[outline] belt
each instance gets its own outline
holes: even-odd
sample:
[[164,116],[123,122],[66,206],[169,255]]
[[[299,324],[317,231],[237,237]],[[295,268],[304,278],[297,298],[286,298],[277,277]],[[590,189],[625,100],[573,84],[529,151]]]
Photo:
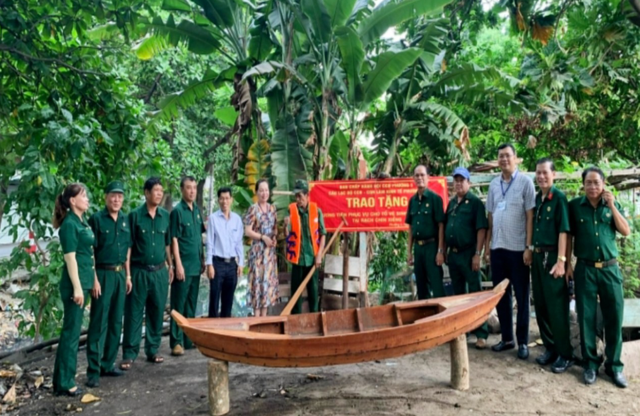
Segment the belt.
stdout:
[[213,256],[213,259],[219,261],[221,261],[227,263],[235,262],[235,258],[234,257],[230,258],[225,258],[217,256]]
[[140,269],[151,272],[162,270],[165,266],[166,268],[166,264],[167,263],[163,262],[155,265],[147,265],[139,263],[134,263],[133,262],[132,267]]
[[607,261],[601,262],[594,262],[587,260],[582,259],[578,259],[578,261],[582,261],[585,265],[599,269],[604,268],[615,265],[619,264],[618,263],[617,259],[611,259]]
[[124,269],[124,265],[120,264],[118,265],[114,265],[98,264],[100,265],[96,265],[96,269],[103,270],[113,271],[118,272],[122,271]]
[[435,242],[435,238],[430,238],[428,239],[418,239],[414,240],[414,244],[421,246],[425,245],[429,243]]
[[450,250],[454,253],[458,253],[466,251],[472,248],[474,248],[474,245],[469,245],[471,246],[461,247],[462,248],[456,247],[450,247]]
[[557,251],[557,246],[538,246],[534,248],[534,252],[538,253],[551,252]]

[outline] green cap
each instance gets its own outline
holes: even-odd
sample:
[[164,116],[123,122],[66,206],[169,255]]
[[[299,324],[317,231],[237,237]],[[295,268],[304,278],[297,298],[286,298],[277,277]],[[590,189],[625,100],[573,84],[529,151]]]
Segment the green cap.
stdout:
[[295,183],[294,189],[293,191],[294,195],[300,193],[308,193],[309,189],[307,181],[302,179],[298,179]]
[[118,181],[111,181],[113,182],[109,183],[105,189],[105,194],[114,193],[124,193],[124,186],[122,182]]

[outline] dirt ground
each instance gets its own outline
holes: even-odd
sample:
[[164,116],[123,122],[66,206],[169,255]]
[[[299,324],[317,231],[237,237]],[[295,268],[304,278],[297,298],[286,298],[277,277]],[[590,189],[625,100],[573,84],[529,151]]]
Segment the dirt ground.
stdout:
[[[591,414],[614,415],[640,415],[640,380],[632,380],[628,389],[617,389],[602,372],[595,386],[586,386],[581,382],[582,370],[575,365],[567,374],[557,375],[535,364],[534,358],[542,352],[542,347],[533,347],[528,361],[517,360],[515,350],[503,353],[476,350],[469,344],[471,387],[466,393],[449,388],[450,366],[448,345],[397,359],[352,365],[303,369],[278,369],[254,367],[230,363],[230,415],[463,415],[534,415],[574,415]],[[149,364],[140,358],[123,378],[102,378],[100,387],[89,391],[103,400],[89,404],[82,404],[79,399],[55,397],[42,386],[34,396],[10,414],[30,416],[43,415],[71,415],[81,409],[82,414],[151,416],[168,415],[208,415],[206,358],[196,350],[190,350],[181,358],[169,357],[168,339],[164,337],[162,349],[167,361],[160,365]],[[38,369],[46,376],[51,374],[54,357],[50,356],[24,367],[25,372]],[[86,353],[80,351],[78,367],[82,372],[78,377],[79,386],[85,383]],[[490,345],[498,341],[498,336],[492,335],[489,340]],[[532,330],[532,340],[538,338]]]

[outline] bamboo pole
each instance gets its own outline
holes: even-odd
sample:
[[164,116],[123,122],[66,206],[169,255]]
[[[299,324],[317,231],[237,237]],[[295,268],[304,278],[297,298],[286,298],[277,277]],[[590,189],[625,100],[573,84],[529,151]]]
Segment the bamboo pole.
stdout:
[[[296,291],[292,296],[288,303],[281,313],[281,316],[285,316],[290,315],[293,308],[299,297],[300,297],[309,281],[313,275],[317,267],[314,265]],[[342,221],[334,233],[328,244],[326,245],[322,255],[323,259],[326,254],[339,234],[341,229],[343,225],[347,224],[346,220],[344,216],[342,216]]]
[[343,243],[344,247],[343,254],[343,290],[342,309],[349,309],[349,294],[348,290],[349,284],[349,262],[350,252],[349,237],[349,233],[344,233],[344,239]]

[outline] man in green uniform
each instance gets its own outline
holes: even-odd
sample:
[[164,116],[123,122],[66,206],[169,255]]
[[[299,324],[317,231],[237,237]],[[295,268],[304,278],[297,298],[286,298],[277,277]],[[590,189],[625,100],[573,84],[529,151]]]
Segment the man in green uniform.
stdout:
[[[454,292],[456,295],[481,291],[480,260],[488,223],[484,205],[480,199],[470,191],[470,175],[467,169],[463,167],[457,167],[453,173],[455,197],[450,201],[446,211],[445,242],[448,249],[447,262]],[[473,332],[477,336],[476,349],[486,349],[486,340],[488,336],[488,326],[486,322]]]
[[[289,228],[286,240],[286,259],[292,263],[291,276],[291,295],[295,293],[314,265],[316,269],[310,281],[306,286],[310,312],[319,312],[318,279],[318,269],[322,263],[322,253],[325,247],[326,231],[322,211],[316,204],[309,201],[309,188],[306,180],[296,180],[294,191],[296,202],[289,205],[289,215],[285,219],[285,226]],[[293,315],[302,313],[303,298],[301,296],[292,310]]]
[[568,254],[572,251],[578,259],[574,271],[568,263],[566,276],[575,277],[576,304],[580,331],[582,356],[584,363],[584,383],[593,384],[596,380],[597,372],[602,360],[597,354],[596,341],[597,306],[599,298],[604,322],[605,344],[605,373],[612,378],[615,385],[622,388],[627,387],[627,381],[622,373],[623,367],[621,360],[622,339],[623,301],[622,275],[617,263],[616,231],[627,237],[630,233],[630,228],[611,192],[604,190],[605,175],[598,167],[591,167],[583,170],[582,179],[586,195],[572,200],[569,204],[570,231],[574,240],[569,239]]
[[444,219],[443,202],[441,197],[427,188],[428,179],[427,168],[423,165],[418,165],[414,171],[414,181],[418,189],[416,194],[409,201],[405,223],[410,225],[408,244],[408,264],[413,265],[419,299],[425,299],[445,296],[443,283],[444,243]]
[[87,347],[87,387],[99,387],[99,376],[120,376],[124,373],[119,369],[114,367],[119,348],[125,299],[125,295],[131,292],[132,285],[129,270],[129,259],[131,243],[131,235],[128,217],[121,212],[124,196],[124,187],[121,182],[115,181],[107,185],[105,192],[105,208],[91,216],[89,223],[95,236],[95,259],[96,269],[94,285],[91,292],[92,297]]
[[169,285],[173,279],[173,272],[170,252],[169,213],[163,208],[159,206],[163,197],[163,188],[159,178],[151,177],[144,183],[145,204],[136,209],[129,214],[129,220],[133,242],[130,259],[133,289],[126,299],[125,308],[123,347],[123,361],[120,368],[127,371],[138,356],[141,340],[142,320],[146,308],[145,333],[145,353],[149,362],[161,364],[164,360],[158,353],[161,340],[163,317]]
[[552,364],[551,369],[554,373],[564,373],[573,363],[573,351],[570,341],[568,286],[564,276],[565,272],[567,236],[569,231],[568,202],[564,193],[554,187],[555,169],[553,161],[548,158],[541,158],[536,165],[536,181],[540,190],[536,196],[536,204],[533,222],[533,233],[532,286],[536,316],[542,340],[547,351],[535,359],[539,365]]
[[[202,235],[205,230],[199,209],[195,202],[197,194],[197,184],[194,177],[186,176],[181,181],[182,200],[172,211],[170,217],[170,232],[176,272],[175,278],[171,284],[170,304],[172,309],[189,318],[195,317],[195,313],[200,282],[200,276],[204,270],[204,255]],[[183,355],[185,349],[193,348],[193,344],[183,333],[179,327],[172,318],[171,323],[170,342],[171,354],[175,356]]]

